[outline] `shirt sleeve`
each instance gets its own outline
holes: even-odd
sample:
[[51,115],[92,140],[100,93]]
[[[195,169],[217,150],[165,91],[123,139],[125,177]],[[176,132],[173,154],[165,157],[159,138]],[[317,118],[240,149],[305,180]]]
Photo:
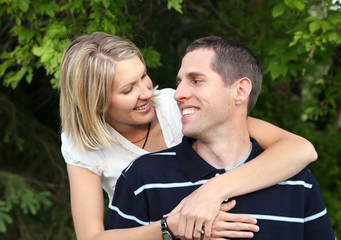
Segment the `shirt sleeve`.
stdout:
[[327,240],[336,240],[327,212],[327,210],[323,201],[322,196],[320,189],[316,180],[310,172],[311,171],[307,170],[307,176],[312,184],[312,188],[310,190],[306,189],[306,197],[305,208],[304,237],[305,240],[318,240],[322,239]]
[[131,228],[150,224],[151,223],[144,204],[142,204],[143,200],[142,200],[136,196],[133,189],[126,179],[122,173],[117,182],[115,191],[114,196],[112,202],[109,206],[109,210],[108,215],[106,222],[105,229]]
[[84,168],[89,170],[100,176],[101,176],[102,172],[102,165],[100,160],[103,159],[99,151],[85,152],[79,149],[76,145],[74,141],[68,137],[67,136],[65,132],[64,131],[61,135],[61,142],[62,140],[61,150],[63,157],[66,163],[72,165]]

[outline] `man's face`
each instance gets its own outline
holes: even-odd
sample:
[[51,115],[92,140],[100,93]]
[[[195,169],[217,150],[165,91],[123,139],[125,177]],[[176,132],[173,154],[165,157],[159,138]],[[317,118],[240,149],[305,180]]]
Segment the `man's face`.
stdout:
[[183,126],[182,131],[185,136],[191,137],[202,140],[216,136],[216,134],[223,134],[222,128],[226,128],[232,100],[230,87],[226,86],[219,74],[211,69],[211,63],[215,56],[214,51],[209,49],[198,49],[186,54],[182,61],[182,64],[177,76],[178,86],[175,93],[175,99],[177,102],[182,115],[181,119]]

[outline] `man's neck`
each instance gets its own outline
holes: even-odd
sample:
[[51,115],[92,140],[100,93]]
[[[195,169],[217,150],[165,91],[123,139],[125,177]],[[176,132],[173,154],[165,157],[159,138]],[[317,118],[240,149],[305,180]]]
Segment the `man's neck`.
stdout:
[[[247,157],[250,151],[251,147],[250,137],[248,131],[246,123],[243,127],[234,128],[230,128],[228,132],[221,132],[204,140],[198,140],[193,143],[193,147],[196,152],[208,163],[216,168],[226,168],[224,169],[232,168],[237,165]],[[234,130],[238,128],[238,131]]]

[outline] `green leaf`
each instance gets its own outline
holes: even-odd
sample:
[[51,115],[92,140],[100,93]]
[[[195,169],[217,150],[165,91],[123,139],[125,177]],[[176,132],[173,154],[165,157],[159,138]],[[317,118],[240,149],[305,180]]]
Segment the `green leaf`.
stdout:
[[178,12],[182,14],[183,13],[182,9],[182,5],[181,5],[183,1],[184,0],[168,0],[168,9],[171,9],[172,8]]
[[284,0],[284,2],[288,7],[293,9],[294,7],[295,9],[295,0]]
[[110,4],[110,1],[108,0],[102,0],[103,6],[106,8],[108,8]]
[[141,53],[142,53],[145,59],[147,66],[151,68],[156,68],[162,66],[161,59],[160,61],[161,57],[160,53],[155,50],[150,46],[144,49],[141,49]]
[[14,89],[15,89],[21,80],[24,76],[26,72],[27,67],[22,67],[18,72],[14,72],[12,71],[5,75],[5,79],[4,83],[6,86],[10,86],[9,85]]
[[44,49],[40,47],[36,46],[34,46],[32,50],[32,51],[34,54],[35,55],[40,57],[41,56],[44,54]]
[[285,11],[285,5],[282,3],[280,3],[273,7],[272,12],[273,19],[274,18],[276,18],[282,15]]
[[282,71],[282,67],[279,62],[273,61],[268,65],[267,72],[270,72],[270,74],[273,80],[274,80],[280,76]]
[[294,33],[293,42],[292,40],[289,44],[289,47],[291,47],[297,44],[297,43],[301,38],[302,40],[303,34],[303,33],[304,32],[298,31]]
[[305,8],[305,4],[304,4],[299,0],[298,1],[296,0],[294,3],[295,6],[298,10],[303,11]]
[[323,32],[327,32],[326,31],[334,29],[334,25],[327,19],[323,19],[321,22],[321,25]]
[[13,219],[6,213],[0,211],[0,232],[6,232],[6,223],[11,224],[13,223]]
[[26,78],[27,83],[31,84],[30,83],[32,82],[33,76],[33,69],[30,67],[28,67],[27,70],[28,75],[27,73]]
[[14,61],[13,57],[12,59],[4,61],[0,66],[0,77],[2,77],[5,73],[7,69],[8,68],[13,65]]
[[27,12],[29,8],[29,1],[27,0],[20,0],[18,1],[19,7],[23,12]]
[[312,22],[309,24],[309,29],[311,33],[313,33],[319,29],[320,29],[321,25],[321,22],[317,20]]
[[335,42],[337,44],[341,44],[341,33],[333,32],[331,32],[327,34],[327,37],[330,42]]

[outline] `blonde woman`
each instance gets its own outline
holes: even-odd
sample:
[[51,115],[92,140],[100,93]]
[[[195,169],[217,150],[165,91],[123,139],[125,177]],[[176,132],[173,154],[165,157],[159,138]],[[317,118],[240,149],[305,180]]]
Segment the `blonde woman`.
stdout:
[[[174,89],[153,90],[152,82],[147,74],[144,60],[140,52],[133,43],[125,39],[104,33],[94,33],[78,37],[67,47],[63,55],[60,72],[60,111],[62,126],[62,153],[67,164],[70,186],[72,212],[77,239],[81,240],[100,239],[161,239],[160,222],[133,229],[117,229],[105,231],[103,222],[104,216],[104,203],[102,188],[106,191],[111,202],[116,182],[122,171],[133,159],[146,153],[162,150],[178,144],[182,140],[180,113],[173,98]],[[273,185],[294,175],[317,158],[314,148],[307,140],[258,119],[250,118],[248,124],[250,135],[258,141],[266,151],[251,162],[209,181],[182,201],[169,218],[173,222],[179,222],[188,229],[194,229],[195,219],[200,219],[205,227],[205,232],[210,232],[223,200],[232,197],[254,191]],[[244,238],[252,237],[252,232],[258,230],[253,218],[241,215],[230,215],[230,221],[237,222],[224,229],[226,238],[236,236]]]

